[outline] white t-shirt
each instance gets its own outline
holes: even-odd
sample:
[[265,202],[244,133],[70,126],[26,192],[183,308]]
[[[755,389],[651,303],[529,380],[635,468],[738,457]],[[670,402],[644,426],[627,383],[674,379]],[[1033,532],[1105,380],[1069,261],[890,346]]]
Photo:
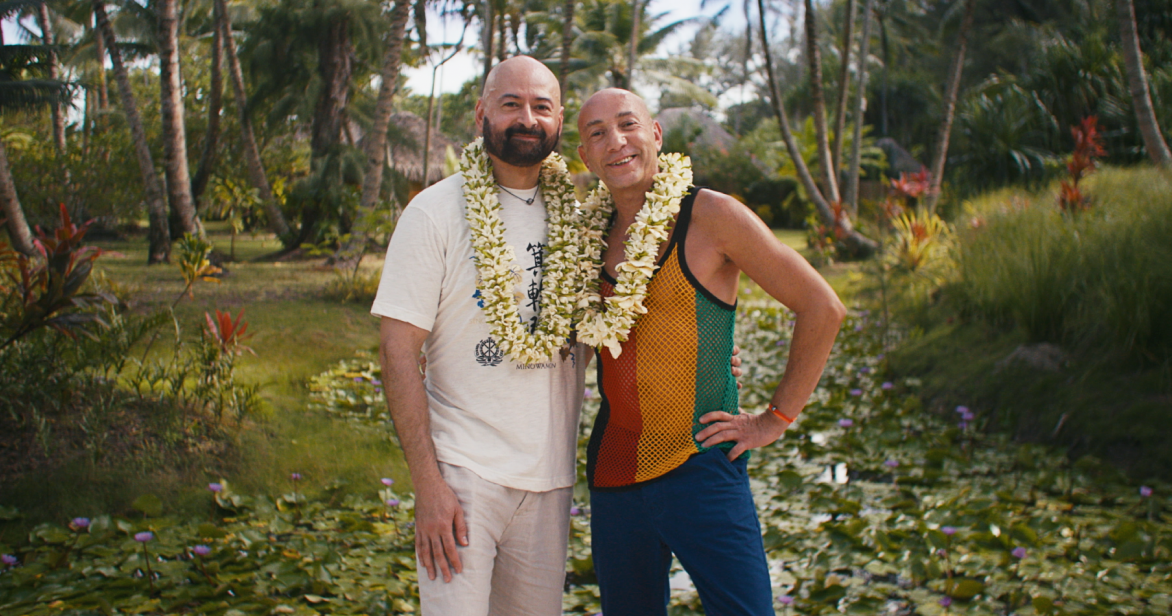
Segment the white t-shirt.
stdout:
[[[439,461],[469,469],[484,479],[503,486],[537,492],[572,486],[575,480],[575,449],[585,372],[581,344],[565,360],[556,352],[548,363],[530,365],[516,364],[499,350],[478,303],[477,275],[465,209],[462,175],[456,174],[424,190],[405,208],[389,244],[379,289],[371,310],[374,315],[396,319],[429,331],[424,345],[427,361],[425,385],[429,403],[431,433]],[[532,324],[540,298],[540,276],[547,234],[544,204],[539,192],[532,204],[500,191],[505,239],[513,248],[522,279],[517,288],[523,298],[519,307],[522,320]],[[511,189],[513,194],[527,199],[535,192]]]

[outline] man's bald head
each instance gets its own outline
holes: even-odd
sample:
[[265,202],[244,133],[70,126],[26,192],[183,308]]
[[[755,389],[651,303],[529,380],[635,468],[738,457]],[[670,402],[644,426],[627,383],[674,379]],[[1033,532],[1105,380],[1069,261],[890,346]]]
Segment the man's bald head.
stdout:
[[554,105],[560,107],[560,85],[552,71],[541,62],[529,56],[516,56],[499,63],[490,70],[482,91],[481,99],[486,100],[519,87],[531,87],[551,93]]
[[533,168],[558,147],[562,129],[563,109],[560,103],[560,91],[557,79],[545,65],[531,57],[519,56],[501,62],[489,72],[482,94],[475,107],[475,120],[484,138],[485,150],[495,161],[522,168]]
[[578,125],[581,133],[584,128],[583,123],[597,119],[600,110],[626,109],[636,114],[643,120],[651,121],[652,117],[645,101],[637,95],[627,90],[619,88],[607,88],[597,92],[589,98],[581,108],[578,119]]

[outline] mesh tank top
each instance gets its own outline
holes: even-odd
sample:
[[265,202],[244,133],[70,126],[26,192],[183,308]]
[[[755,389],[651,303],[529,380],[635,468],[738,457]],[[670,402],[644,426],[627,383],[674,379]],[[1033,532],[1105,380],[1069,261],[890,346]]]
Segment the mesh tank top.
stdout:
[[[690,456],[706,450],[694,438],[705,427],[697,420],[708,412],[723,410],[731,414],[738,414],[738,390],[730,369],[733,340],[735,305],[726,304],[702,286],[687,267],[684,249],[697,188],[693,188],[681,203],[672,238],[649,284],[645,305],[649,311],[635,322],[617,360],[604,350],[599,352],[597,366],[602,402],[588,445],[587,474],[591,489],[623,488],[659,477],[683,464]],[[601,290],[603,297],[612,296],[614,279],[604,269]],[[728,451],[734,443],[722,443],[716,447]]]

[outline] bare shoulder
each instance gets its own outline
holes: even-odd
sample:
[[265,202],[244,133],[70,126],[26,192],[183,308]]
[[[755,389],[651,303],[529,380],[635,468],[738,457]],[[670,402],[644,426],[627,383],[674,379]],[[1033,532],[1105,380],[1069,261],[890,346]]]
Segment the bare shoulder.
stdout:
[[693,208],[693,227],[720,244],[728,242],[746,242],[753,243],[757,240],[764,241],[772,240],[773,236],[762,220],[747,206],[729,195],[708,189],[701,189],[697,195]]

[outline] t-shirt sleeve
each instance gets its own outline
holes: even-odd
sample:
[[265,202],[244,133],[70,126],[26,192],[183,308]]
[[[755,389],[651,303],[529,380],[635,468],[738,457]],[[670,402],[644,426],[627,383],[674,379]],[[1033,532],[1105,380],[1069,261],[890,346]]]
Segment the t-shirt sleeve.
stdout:
[[420,208],[407,207],[400,218],[388,246],[380,283],[371,311],[373,315],[400,320],[430,332],[436,319],[444,276],[445,242],[435,222]]

